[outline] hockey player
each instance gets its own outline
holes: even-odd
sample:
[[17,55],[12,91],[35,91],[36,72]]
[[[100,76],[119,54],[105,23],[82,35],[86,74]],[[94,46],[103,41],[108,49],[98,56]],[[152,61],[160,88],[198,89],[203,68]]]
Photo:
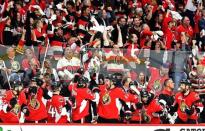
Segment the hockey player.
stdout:
[[98,108],[98,115],[99,115],[98,119],[98,123],[119,123],[120,105],[120,101],[118,100],[121,100],[125,102],[129,102],[129,97],[123,90],[123,89],[116,86],[117,79],[114,74],[109,77],[105,79],[105,84],[99,86],[100,90],[100,98]]
[[0,119],[5,123],[23,123],[24,121],[24,113],[22,112],[25,107],[25,98],[20,95],[21,91],[23,88],[22,84],[18,81],[14,81],[16,82],[12,82],[12,89],[7,91],[2,99],[3,103],[3,105],[2,109],[0,113]]
[[129,123],[131,119],[132,115],[131,117],[132,114],[130,110],[130,115],[129,112],[130,108],[138,102],[138,96],[140,93],[137,88],[137,82],[133,81],[132,81],[130,77],[125,77],[122,81],[123,89],[126,94],[127,96],[128,94],[129,100],[130,101],[125,103],[124,101],[120,100],[120,101],[122,105],[122,107],[120,111],[120,115],[122,122],[124,122]]
[[141,123],[154,124],[159,124],[161,123],[160,118],[162,116],[163,112],[163,108],[154,97],[153,94],[148,93],[148,91],[144,90],[142,90],[141,92],[140,90],[141,102],[137,103],[136,106],[136,110],[133,114],[132,122],[133,121],[139,122],[138,121]]
[[163,88],[161,95],[160,93],[158,100],[159,98],[159,102],[163,107],[166,111],[167,114],[166,115],[164,118],[163,120],[162,118],[162,123],[167,124],[174,124],[175,120],[177,116],[177,113],[174,111],[170,109],[173,105],[175,101],[174,95],[173,93],[174,87],[174,83],[172,79],[166,79],[164,83],[164,90]]
[[71,107],[69,103],[68,105],[68,102],[66,102],[65,98],[60,95],[59,95],[61,87],[61,84],[58,82],[54,82],[52,83],[53,95],[50,102],[48,104],[47,102],[48,112],[48,123],[66,123],[70,120],[69,116],[70,116],[68,111],[69,111]]
[[28,92],[25,92],[26,100],[26,104],[28,108],[27,107],[28,116],[25,117],[25,122],[32,123],[42,123],[46,122],[47,116],[48,116],[47,112],[46,107],[43,102],[42,99],[44,95],[43,89],[41,87],[43,82],[38,78],[34,77],[31,82],[29,86]]
[[180,84],[180,92],[177,93],[175,97],[176,102],[175,107],[176,109],[177,107],[178,118],[177,116],[176,123],[179,124],[194,124],[198,123],[199,113],[201,113],[203,109],[203,105],[200,100],[199,94],[193,91],[191,91],[191,83],[187,80],[182,80]]
[[88,87],[87,82],[88,82],[86,78],[82,76],[78,79],[77,83],[71,83],[68,88],[69,88],[69,91],[72,92],[72,96],[75,97],[76,104],[75,108],[72,108],[72,121],[76,123],[82,123],[89,122],[86,119],[87,115],[88,117],[89,111],[89,100],[95,100],[95,95],[91,93],[91,91]]

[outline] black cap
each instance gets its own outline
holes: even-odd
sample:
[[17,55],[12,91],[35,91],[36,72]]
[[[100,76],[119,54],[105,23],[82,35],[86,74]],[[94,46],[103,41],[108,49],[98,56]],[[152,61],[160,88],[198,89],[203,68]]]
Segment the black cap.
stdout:
[[180,85],[181,84],[189,85],[190,87],[191,83],[188,79],[183,79],[180,81]]

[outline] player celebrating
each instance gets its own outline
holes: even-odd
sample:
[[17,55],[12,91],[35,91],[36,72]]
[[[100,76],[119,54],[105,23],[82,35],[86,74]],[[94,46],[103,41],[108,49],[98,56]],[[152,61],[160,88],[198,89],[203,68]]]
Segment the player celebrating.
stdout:
[[176,119],[176,123],[179,124],[194,124],[198,123],[199,113],[202,112],[203,108],[203,106],[200,100],[200,98],[198,94],[196,92],[192,91],[191,90],[191,83],[187,80],[182,80],[180,84],[180,92],[177,93],[175,97],[176,102],[175,107],[176,109],[177,107],[178,118]]

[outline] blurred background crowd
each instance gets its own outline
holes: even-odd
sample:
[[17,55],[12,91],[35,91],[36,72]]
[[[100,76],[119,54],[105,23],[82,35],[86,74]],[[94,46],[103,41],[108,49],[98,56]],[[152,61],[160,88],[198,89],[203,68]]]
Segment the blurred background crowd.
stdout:
[[[63,123],[67,122],[110,123],[167,123],[171,124],[176,123],[186,123],[191,124],[205,122],[203,106],[205,103],[204,96],[205,90],[205,56],[204,52],[205,48],[205,0],[0,0],[0,71],[0,81],[2,100],[0,118],[2,122],[48,122]],[[44,97],[44,101],[40,100]]]

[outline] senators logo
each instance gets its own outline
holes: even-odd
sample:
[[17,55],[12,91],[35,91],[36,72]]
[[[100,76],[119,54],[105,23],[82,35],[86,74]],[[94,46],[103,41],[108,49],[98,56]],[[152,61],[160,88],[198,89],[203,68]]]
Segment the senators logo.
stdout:
[[109,93],[108,93],[104,94],[104,95],[102,99],[104,105],[108,105],[111,101],[111,99]]
[[161,85],[160,80],[156,80],[154,83],[154,90],[156,91],[160,91],[162,89]]
[[19,114],[20,110],[20,105],[18,104],[17,103],[11,111],[11,112],[17,116]]
[[33,100],[32,98],[29,104],[29,106],[30,106],[35,110],[39,109],[40,105],[39,101],[37,99],[33,98]]
[[64,102],[64,99],[63,98],[59,98],[59,102],[62,103]]

